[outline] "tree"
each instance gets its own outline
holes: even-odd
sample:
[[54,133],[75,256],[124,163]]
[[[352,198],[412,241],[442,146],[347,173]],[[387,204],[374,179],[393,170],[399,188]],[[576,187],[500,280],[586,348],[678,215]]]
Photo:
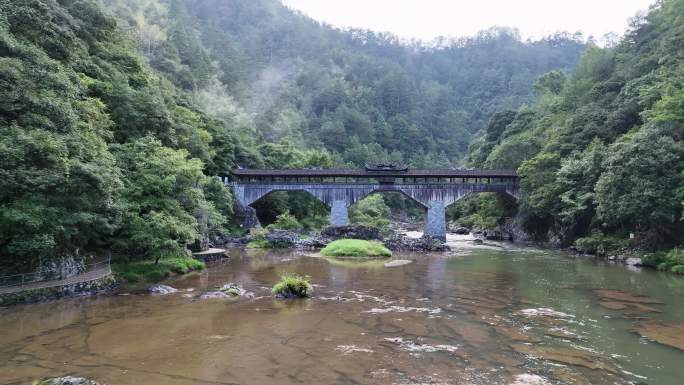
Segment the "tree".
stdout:
[[185,245],[208,234],[214,229],[221,226],[225,221],[212,203],[206,199],[203,189],[210,182],[202,172],[203,165],[199,159],[188,159],[188,151],[166,148],[157,140],[147,137],[122,145],[116,145],[112,147],[124,177],[124,190],[122,196],[127,209],[123,224],[117,235],[117,246],[123,251],[129,254],[157,258],[170,255],[183,255]]
[[680,216],[681,207],[677,197],[677,191],[682,185],[681,173],[684,148],[681,141],[675,141],[663,128],[647,126],[635,133],[627,135],[621,140],[612,145],[604,165],[606,169],[597,182],[596,189],[599,216],[607,225],[625,227],[633,229],[659,229],[673,222]]

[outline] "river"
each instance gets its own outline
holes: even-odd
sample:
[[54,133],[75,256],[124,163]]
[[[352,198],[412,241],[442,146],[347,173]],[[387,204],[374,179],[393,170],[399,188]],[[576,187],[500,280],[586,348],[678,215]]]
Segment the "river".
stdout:
[[[77,298],[0,309],[0,384],[30,384],[33,379],[71,374],[87,377],[106,385],[257,384],[490,384],[540,385],[557,384],[634,384],[681,385],[684,377],[684,351],[639,336],[638,329],[655,335],[664,330],[673,335],[684,322],[684,279],[672,275],[571,258],[560,252],[500,244],[477,246],[461,239],[451,239],[454,251],[445,253],[396,253],[394,258],[414,261],[403,266],[388,268],[382,262],[333,260],[303,252],[230,250],[231,259],[215,263],[201,273],[166,281],[181,291],[160,296],[129,288],[115,295]],[[316,287],[313,298],[301,300],[275,300],[268,291],[281,274],[290,272],[309,276]],[[199,299],[198,294],[229,282],[240,282],[255,298]]]

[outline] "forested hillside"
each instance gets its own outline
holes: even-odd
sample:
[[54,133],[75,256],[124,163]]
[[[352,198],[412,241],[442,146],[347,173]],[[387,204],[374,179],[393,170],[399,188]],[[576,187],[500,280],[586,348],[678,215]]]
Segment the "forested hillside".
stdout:
[[[358,166],[368,161],[389,160],[415,165],[445,166],[457,163],[472,136],[496,109],[515,108],[534,99],[530,86],[537,76],[552,69],[572,69],[584,47],[578,36],[560,35],[536,42],[522,42],[512,30],[492,29],[473,38],[446,40],[434,47],[404,44],[392,36],[361,31],[341,31],[319,24],[272,1],[111,0],[0,0],[0,264],[4,271],[28,271],[49,260],[113,251],[116,256],[147,258],[181,254],[188,243],[227,231],[232,217],[232,197],[216,177],[239,165],[250,167]],[[320,225],[325,208],[307,196],[273,196],[261,203],[272,218],[292,206],[300,219],[313,218],[312,226]]]
[[534,99],[531,85],[538,76],[552,69],[568,70],[574,67],[584,47],[579,35],[558,34],[536,42],[522,42],[514,30],[500,28],[484,31],[475,37],[443,41],[433,47],[401,43],[395,36],[358,30],[344,32],[325,26],[292,11],[273,0],[242,1],[238,0],[106,0],[107,5],[117,14],[152,66],[162,72],[181,89],[208,92],[209,111],[232,103],[247,115],[259,138],[271,142],[287,139],[298,147],[326,149],[334,153],[336,162],[359,166],[368,161],[388,159],[417,166],[455,166],[473,137],[495,110],[517,107]]
[[540,99],[535,105],[496,113],[487,125],[482,136],[471,146],[467,159],[469,166],[501,168],[517,168],[522,176],[523,195],[519,215],[525,228],[542,239],[557,237],[567,245],[579,237],[578,246],[588,250],[626,245],[629,233],[637,235],[631,244],[652,247],[681,243],[684,239],[683,215],[684,183],[684,0],[665,0],[657,4],[646,17],[634,20],[633,25],[619,45],[607,48],[589,47],[574,72],[569,75],[556,71],[545,74],[536,81],[534,88]]

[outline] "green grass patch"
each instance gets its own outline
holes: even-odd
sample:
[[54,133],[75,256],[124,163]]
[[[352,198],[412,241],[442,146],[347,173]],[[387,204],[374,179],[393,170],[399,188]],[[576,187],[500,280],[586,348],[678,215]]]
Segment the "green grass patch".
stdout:
[[150,281],[160,281],[169,277],[173,274],[185,274],[192,271],[202,270],[206,267],[205,263],[188,257],[169,257],[160,259],[156,265],[153,260],[134,261],[123,263],[117,263],[113,265],[113,270],[116,275],[129,282]]
[[392,252],[379,242],[354,239],[341,239],[332,242],[321,250],[321,254],[331,257],[391,257]]
[[309,281],[309,278],[293,274],[288,274],[282,276],[280,281],[273,286],[272,293],[278,296],[288,298],[301,298],[308,297],[313,293],[313,288]]

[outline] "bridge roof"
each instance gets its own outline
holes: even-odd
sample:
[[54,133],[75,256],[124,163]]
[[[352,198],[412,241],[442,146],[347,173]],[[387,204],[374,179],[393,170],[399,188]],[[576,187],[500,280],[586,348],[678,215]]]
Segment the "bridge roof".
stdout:
[[455,169],[442,169],[426,170],[410,169],[406,171],[393,170],[371,171],[360,169],[236,169],[230,172],[235,176],[240,177],[384,177],[414,177],[467,178],[481,177],[514,178],[518,177],[516,170],[477,170]]

